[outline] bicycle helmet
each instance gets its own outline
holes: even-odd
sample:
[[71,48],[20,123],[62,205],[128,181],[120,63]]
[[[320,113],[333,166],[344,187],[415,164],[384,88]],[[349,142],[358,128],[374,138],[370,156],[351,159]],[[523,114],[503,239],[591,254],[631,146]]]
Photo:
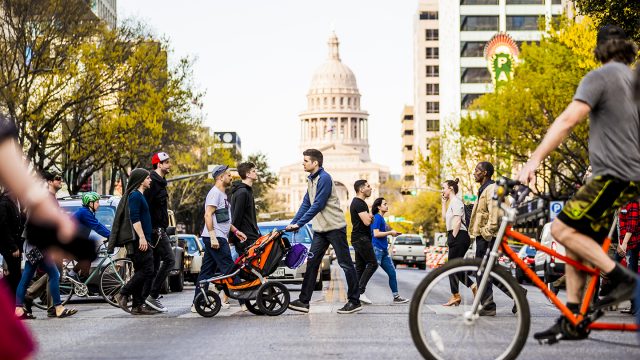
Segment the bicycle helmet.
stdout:
[[94,192],[88,192],[82,195],[82,204],[83,206],[87,206],[90,204],[89,203],[97,201],[100,199],[100,195],[98,193]]

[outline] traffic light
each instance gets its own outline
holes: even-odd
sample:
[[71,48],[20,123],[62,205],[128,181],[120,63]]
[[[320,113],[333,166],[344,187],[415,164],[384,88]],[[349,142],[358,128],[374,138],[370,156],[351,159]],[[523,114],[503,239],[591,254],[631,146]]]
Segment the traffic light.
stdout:
[[402,195],[407,195],[416,196],[417,194],[417,189],[413,188],[402,188],[400,192],[401,192]]

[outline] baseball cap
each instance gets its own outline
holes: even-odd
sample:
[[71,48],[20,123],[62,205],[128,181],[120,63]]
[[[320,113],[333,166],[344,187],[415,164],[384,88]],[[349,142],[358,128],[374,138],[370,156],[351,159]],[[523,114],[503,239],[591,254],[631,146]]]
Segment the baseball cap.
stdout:
[[216,165],[212,170],[212,176],[214,179],[226,171],[229,167],[225,165]]
[[609,24],[608,25],[602,26],[599,30],[597,36],[597,44],[603,43],[609,40],[613,40],[617,39],[622,40],[626,40],[627,38],[626,34],[623,29],[615,25]]
[[154,165],[167,160],[170,158],[168,154],[164,152],[159,152],[155,154],[154,154],[152,158],[152,165]]

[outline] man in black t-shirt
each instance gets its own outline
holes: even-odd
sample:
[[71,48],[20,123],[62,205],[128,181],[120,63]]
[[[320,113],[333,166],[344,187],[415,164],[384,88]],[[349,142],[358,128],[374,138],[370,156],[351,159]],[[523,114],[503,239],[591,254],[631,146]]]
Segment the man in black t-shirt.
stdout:
[[352,221],[351,243],[355,251],[357,276],[360,294],[360,301],[365,304],[373,303],[364,295],[368,281],[375,272],[378,266],[372,243],[370,226],[373,220],[373,215],[369,212],[369,208],[365,199],[371,196],[372,190],[369,183],[365,180],[357,180],[354,184],[354,189],[356,192],[356,196],[352,201],[350,207],[351,223]]

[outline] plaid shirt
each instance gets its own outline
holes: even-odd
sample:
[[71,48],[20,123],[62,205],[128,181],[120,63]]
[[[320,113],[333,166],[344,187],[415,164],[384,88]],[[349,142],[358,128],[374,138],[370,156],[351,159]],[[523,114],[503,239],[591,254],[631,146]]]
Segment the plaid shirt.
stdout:
[[632,234],[627,245],[627,250],[634,249],[640,242],[640,207],[638,201],[631,201],[621,208],[619,219],[619,240],[621,245],[626,233],[631,232]]

